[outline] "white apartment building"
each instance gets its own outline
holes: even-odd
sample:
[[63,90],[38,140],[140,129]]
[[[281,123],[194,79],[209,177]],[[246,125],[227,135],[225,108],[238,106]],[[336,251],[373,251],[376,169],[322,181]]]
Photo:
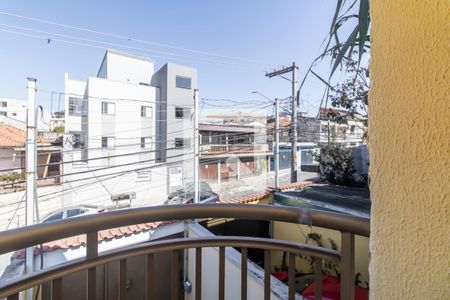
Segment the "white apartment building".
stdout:
[[[139,205],[159,204],[165,199],[167,194],[192,180],[193,160],[192,148],[193,144],[193,128],[191,115],[193,108],[193,92],[197,85],[196,70],[174,64],[168,63],[155,73],[154,63],[150,58],[136,56],[111,50],[107,50],[96,76],[83,81],[70,79],[68,74],[65,75],[65,93],[64,182],[75,185],[92,182],[92,184],[65,198],[65,205],[82,204],[99,204],[106,205],[111,198],[117,198],[124,194],[133,195],[132,203]],[[78,201],[91,198],[92,202],[82,203]]]
[[[15,120],[20,122],[24,126],[26,126],[27,114],[27,101],[23,100],[8,98],[0,98],[0,117],[7,117]],[[50,130],[50,122],[51,116],[49,112],[45,110],[39,110],[38,113],[37,123],[38,127],[38,131],[42,132]]]

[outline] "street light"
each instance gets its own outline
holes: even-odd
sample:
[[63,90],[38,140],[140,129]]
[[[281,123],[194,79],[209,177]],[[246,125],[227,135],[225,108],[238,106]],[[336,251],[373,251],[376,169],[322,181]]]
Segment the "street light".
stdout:
[[268,97],[261,93],[257,91],[253,91],[250,93],[255,94],[257,94],[263,97],[272,103],[273,103],[275,102]]

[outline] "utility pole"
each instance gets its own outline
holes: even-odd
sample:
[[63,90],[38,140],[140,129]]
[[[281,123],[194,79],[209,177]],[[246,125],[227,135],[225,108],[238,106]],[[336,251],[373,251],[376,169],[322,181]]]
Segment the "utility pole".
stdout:
[[[37,155],[36,132],[37,128],[36,115],[36,102],[35,98],[36,88],[36,79],[32,78],[27,78],[28,82],[27,86],[28,94],[27,125],[26,154],[26,226],[30,226],[34,223],[35,203],[37,196],[36,186],[37,170]],[[34,258],[33,247],[28,247],[26,250],[26,273],[28,274],[33,272],[33,264]],[[33,297],[33,290],[29,288],[26,292],[26,299],[31,300]]]
[[275,97],[275,145],[274,149],[275,155],[274,159],[275,165],[275,191],[278,192],[279,190],[279,159],[280,155],[279,150],[279,133],[280,135],[279,128],[279,99]]
[[[266,77],[272,78],[273,77],[278,76],[291,82],[292,93],[291,100],[291,149],[291,183],[296,182],[297,180],[297,168],[298,164],[297,149],[297,129],[297,112],[298,102],[296,98],[296,71],[298,68],[295,64],[295,62],[293,62],[292,66],[284,68],[268,73],[266,73]],[[282,76],[283,74],[292,72],[292,79]]]
[[199,193],[199,91],[198,89],[194,89],[194,203],[199,203],[200,196]]

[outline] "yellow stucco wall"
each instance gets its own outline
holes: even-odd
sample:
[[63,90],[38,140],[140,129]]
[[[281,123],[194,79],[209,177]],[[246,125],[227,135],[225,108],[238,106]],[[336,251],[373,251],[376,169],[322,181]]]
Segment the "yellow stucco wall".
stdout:
[[370,273],[371,283],[371,299],[450,299],[450,240],[449,181],[450,74],[450,0],[372,0],[372,48],[370,68],[372,83],[369,100],[369,144],[371,164],[371,192],[372,204],[370,249],[371,253]]

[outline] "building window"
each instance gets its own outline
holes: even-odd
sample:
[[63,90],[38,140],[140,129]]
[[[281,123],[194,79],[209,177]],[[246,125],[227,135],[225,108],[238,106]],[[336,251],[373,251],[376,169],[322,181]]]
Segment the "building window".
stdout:
[[141,117],[152,118],[153,114],[153,110],[151,106],[141,106]]
[[69,116],[79,116],[84,115],[85,111],[84,103],[83,99],[77,98],[69,98]]
[[141,141],[140,145],[142,149],[152,149],[152,138],[150,137],[141,137]]
[[190,115],[190,109],[185,107],[175,107],[175,118],[178,119],[188,118]]
[[102,114],[113,115],[115,114],[115,103],[109,102],[102,102]]
[[7,112],[3,111],[0,111],[0,116],[7,116]]
[[1,107],[5,107],[6,109],[7,105],[7,102],[6,101],[2,101],[1,103]]
[[176,76],[176,87],[178,88],[191,89],[191,78],[182,76]]
[[12,116],[17,116],[17,113],[14,113],[13,111]]
[[60,168],[61,157],[60,153],[53,153],[55,154],[51,154],[50,163],[50,164],[48,167],[48,171],[51,172],[59,172]]
[[114,148],[115,146],[115,138],[113,137],[102,137],[102,148]]
[[180,107],[175,107],[175,116],[177,119],[181,119],[184,118],[185,115],[184,108]]
[[189,146],[190,141],[189,138],[175,138],[175,148],[177,149],[181,148],[185,148]]

